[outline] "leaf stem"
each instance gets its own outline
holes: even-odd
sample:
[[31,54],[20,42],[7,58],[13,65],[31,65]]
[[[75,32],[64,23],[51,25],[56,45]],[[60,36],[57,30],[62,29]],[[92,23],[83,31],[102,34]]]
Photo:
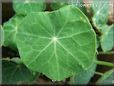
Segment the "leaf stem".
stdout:
[[69,85],[70,84],[75,84],[75,75],[73,75],[70,79]]
[[100,72],[95,72],[95,74],[102,76],[104,74]]
[[96,61],[97,64],[100,65],[111,67],[113,67],[114,69],[114,64],[110,62],[100,61]]
[[9,58],[4,58],[0,59],[0,60],[7,61],[11,61],[17,63],[22,63],[21,59],[16,57],[11,59]]
[[108,54],[106,55],[114,54],[114,51],[109,51],[111,52],[98,52],[98,54]]
[[5,61],[11,61],[11,59],[9,58],[0,58],[1,62],[2,60]]

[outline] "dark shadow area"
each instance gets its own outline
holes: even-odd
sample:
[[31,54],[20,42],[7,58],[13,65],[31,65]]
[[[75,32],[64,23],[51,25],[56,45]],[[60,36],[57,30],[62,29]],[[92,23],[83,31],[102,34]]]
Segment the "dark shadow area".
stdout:
[[14,16],[15,13],[13,9],[12,3],[2,3],[2,24],[7,21],[13,16]]

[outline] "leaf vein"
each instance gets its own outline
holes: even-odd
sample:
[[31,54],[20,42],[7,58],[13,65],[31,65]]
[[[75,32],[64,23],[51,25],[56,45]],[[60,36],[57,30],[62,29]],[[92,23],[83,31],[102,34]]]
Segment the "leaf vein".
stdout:
[[38,60],[38,58],[42,53],[44,51],[51,45],[53,41],[50,42],[46,45],[48,46],[46,46],[40,51],[38,55],[36,55],[36,56],[28,65],[32,64],[37,58]]
[[[82,62],[77,58],[75,58],[75,56],[68,50],[59,42],[58,43],[59,45],[72,56],[75,60],[76,61],[79,63],[80,63],[81,63],[81,66],[84,66]],[[80,65],[80,64],[79,64],[79,65]]]

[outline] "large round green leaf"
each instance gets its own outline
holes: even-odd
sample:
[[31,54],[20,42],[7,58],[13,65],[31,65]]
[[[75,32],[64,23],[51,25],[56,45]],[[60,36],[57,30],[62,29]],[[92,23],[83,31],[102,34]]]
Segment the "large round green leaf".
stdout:
[[45,0],[13,0],[13,7],[15,12],[19,14],[27,14],[33,12],[37,12],[45,10]]
[[27,16],[26,17],[20,25],[20,29],[18,29],[17,40],[17,44],[21,58],[22,58],[22,60],[27,67],[35,71],[41,72],[51,79],[56,80],[62,80],[68,77],[73,75],[74,73],[78,74],[79,72],[83,70],[87,70],[92,63],[95,56],[96,48],[96,39],[95,34],[88,20],[84,14],[77,8],[74,6],[69,5],[58,10],[53,12],[46,12],[34,13],[30,14]]
[[18,64],[14,62],[10,61],[7,61],[3,60],[2,63],[2,84],[27,84],[31,82],[35,79],[36,75],[33,75],[33,74],[26,66],[22,64]]

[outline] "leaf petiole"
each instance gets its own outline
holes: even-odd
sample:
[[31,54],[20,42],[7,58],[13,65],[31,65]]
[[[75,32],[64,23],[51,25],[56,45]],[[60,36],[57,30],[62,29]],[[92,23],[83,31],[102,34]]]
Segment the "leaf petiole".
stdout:
[[110,62],[100,61],[96,61],[97,64],[100,65],[111,67],[113,67],[114,69],[114,64]]
[[9,61],[10,61],[21,64],[22,62],[20,58],[16,57],[11,59],[9,58],[4,58],[0,59],[0,60]]
[[109,51],[111,52],[98,52],[99,56],[101,54],[108,54],[106,55],[114,54],[114,51]]
[[102,76],[104,74],[100,72],[95,72],[95,74]]

